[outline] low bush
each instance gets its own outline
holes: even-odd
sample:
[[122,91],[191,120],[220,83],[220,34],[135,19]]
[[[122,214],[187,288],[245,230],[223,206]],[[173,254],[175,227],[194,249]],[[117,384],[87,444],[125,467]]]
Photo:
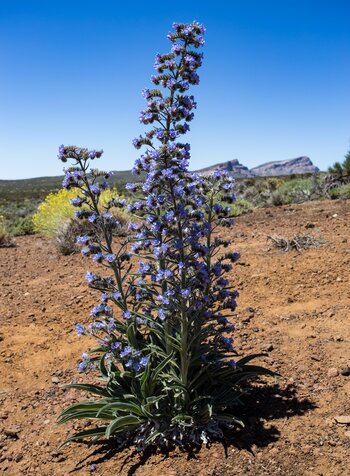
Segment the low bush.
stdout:
[[271,204],[274,206],[280,206],[286,204],[286,198],[283,194],[278,191],[276,191],[272,193],[271,198]]
[[[73,253],[78,250],[75,244],[76,237],[81,234],[91,231],[91,224],[86,220],[75,220],[75,208],[70,201],[76,197],[76,191],[63,189],[58,192],[49,194],[44,201],[38,208],[32,219],[33,227],[35,231],[53,239],[56,246],[59,252],[65,255]],[[120,224],[118,228],[113,231],[117,235],[125,235],[128,223],[128,217],[127,213],[114,207],[110,207],[110,211]],[[99,205],[101,210],[105,207],[112,198],[118,196],[116,190],[107,190],[102,191]],[[82,205],[82,210],[87,210],[86,206]]]
[[331,189],[329,193],[330,197],[333,199],[350,199],[350,184],[346,184],[346,185],[339,186]]
[[9,227],[9,232],[15,236],[17,236],[30,235],[35,233],[32,217],[32,215],[27,215],[29,216],[21,217],[17,218]]
[[281,196],[284,196],[286,201],[283,203],[300,203],[308,200],[311,198],[312,190],[312,180],[308,178],[294,178],[290,180],[283,183],[277,190]]
[[245,214],[249,212],[254,208],[252,204],[248,201],[244,199],[237,199],[233,205],[230,205],[231,211],[231,215],[236,217]]
[[16,242],[13,236],[9,233],[3,216],[0,216],[0,247],[12,247],[16,246]]

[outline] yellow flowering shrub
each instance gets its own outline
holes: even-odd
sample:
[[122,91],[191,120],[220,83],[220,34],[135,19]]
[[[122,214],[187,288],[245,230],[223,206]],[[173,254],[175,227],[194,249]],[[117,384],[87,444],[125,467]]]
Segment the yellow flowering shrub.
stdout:
[[[62,189],[57,192],[50,193],[39,206],[37,212],[34,214],[33,219],[34,230],[39,233],[50,237],[54,237],[63,224],[73,219],[75,211],[77,211],[77,208],[70,204],[70,200],[78,195],[77,189],[65,190],[67,189]],[[102,208],[112,197],[117,197],[122,198],[118,194],[116,190],[108,189],[101,192],[101,194],[99,203]],[[119,219],[120,210],[111,209]],[[82,209],[87,208],[88,207],[83,205]]]

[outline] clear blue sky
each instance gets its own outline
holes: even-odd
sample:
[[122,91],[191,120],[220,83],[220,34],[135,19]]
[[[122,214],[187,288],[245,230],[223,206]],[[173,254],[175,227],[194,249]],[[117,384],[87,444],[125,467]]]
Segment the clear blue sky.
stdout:
[[144,130],[138,121],[139,111],[144,105],[140,92],[149,85],[155,52],[167,52],[170,44],[165,37],[173,21],[201,21],[207,28],[204,65],[200,71],[201,85],[192,89],[198,101],[198,109],[187,138],[192,147],[192,169],[235,158],[250,167],[272,160],[279,160],[307,155],[322,169],[344,156],[349,147],[350,131],[350,0],[224,0],[173,2],[164,1],[50,0],[0,0],[0,179],[20,178],[61,174],[62,164],[56,160],[57,148],[62,143],[105,149],[105,155],[99,166],[104,169],[126,170],[131,167],[139,152],[132,148],[131,139]]

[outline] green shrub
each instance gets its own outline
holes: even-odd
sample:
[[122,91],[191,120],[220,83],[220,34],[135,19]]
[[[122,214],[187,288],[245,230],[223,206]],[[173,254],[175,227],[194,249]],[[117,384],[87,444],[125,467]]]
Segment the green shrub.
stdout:
[[0,247],[12,247],[16,246],[16,242],[13,236],[9,233],[3,216],[0,216]]
[[271,196],[271,204],[274,206],[280,206],[285,204],[288,202],[287,197],[285,197],[282,193],[278,191],[274,191]]
[[20,236],[34,234],[35,231],[32,219],[32,215],[29,215],[25,217],[20,217],[16,219],[12,225],[9,228],[10,233],[14,235],[15,236]]
[[230,205],[231,210],[231,214],[234,216],[239,216],[245,214],[249,212],[253,209],[253,205],[251,203],[244,199],[237,199],[235,203],[232,205]]
[[346,184],[338,187],[336,187],[330,190],[330,192],[329,192],[332,199],[350,199],[350,184]]
[[281,196],[285,197],[284,203],[300,203],[311,199],[313,183],[311,178],[294,178],[288,181],[287,181],[280,186],[277,190]]
[[310,191],[311,187],[311,181],[310,179],[300,178],[295,178],[284,182],[279,188],[278,186],[278,191],[281,193],[285,193],[287,194],[292,192],[301,190],[306,192]]
[[350,175],[350,151],[345,155],[345,159],[342,163],[338,162],[335,162],[328,170],[331,174],[339,177],[346,176]]

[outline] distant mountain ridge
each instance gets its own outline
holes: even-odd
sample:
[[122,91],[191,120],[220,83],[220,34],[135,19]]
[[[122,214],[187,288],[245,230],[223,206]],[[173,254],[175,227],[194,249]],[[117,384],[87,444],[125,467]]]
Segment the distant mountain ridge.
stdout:
[[[298,158],[287,160],[269,162],[258,166],[251,169],[239,163],[237,159],[220,163],[197,170],[197,172],[203,175],[209,175],[216,170],[226,170],[235,177],[240,178],[245,178],[263,176],[268,176],[300,174],[319,172],[319,170],[308,157],[303,156]],[[61,189],[63,176],[52,176],[50,177],[40,177],[27,179],[9,180],[0,180],[0,200],[2,195],[17,195],[21,190],[20,194],[31,196],[35,194],[39,197],[45,196],[49,192]],[[130,182],[137,180],[141,180],[145,177],[132,175],[131,170],[126,171],[115,171],[110,181],[111,185],[122,186],[123,183]]]
[[203,175],[208,175],[217,170],[225,170],[237,178],[243,178],[261,176],[273,176],[310,173],[315,173],[320,171],[318,167],[314,166],[310,158],[306,156],[302,156],[297,158],[285,160],[268,162],[250,169],[242,164],[236,159],[218,164],[198,170],[196,171]]

